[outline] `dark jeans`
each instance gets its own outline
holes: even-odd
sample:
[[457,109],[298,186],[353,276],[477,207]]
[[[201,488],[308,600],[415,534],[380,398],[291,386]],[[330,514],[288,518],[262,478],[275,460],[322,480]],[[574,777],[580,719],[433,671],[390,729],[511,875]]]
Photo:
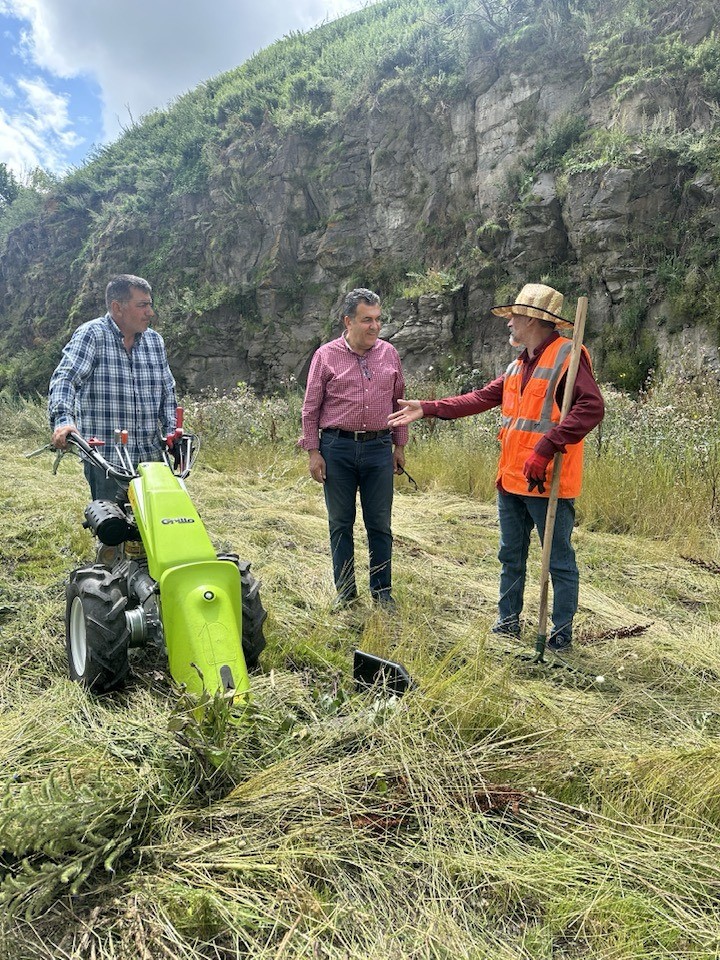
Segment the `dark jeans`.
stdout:
[[100,499],[115,501],[118,493],[121,489],[121,485],[113,479],[106,476],[104,472],[91,463],[85,462],[83,466],[85,477],[90,487],[91,495],[91,500]]
[[343,600],[356,596],[353,529],[356,515],[356,494],[359,489],[363,518],[368,538],[370,573],[370,592],[377,600],[389,595],[391,587],[391,557],[392,549],[391,512],[393,496],[393,463],[392,440],[390,435],[362,442],[323,432],[320,444],[320,451],[326,463],[326,476],[324,492],[328,516],[334,579],[338,594]]
[[[501,563],[500,590],[498,609],[498,623],[510,629],[518,624],[523,605],[527,558],[532,529],[536,527],[542,544],[544,533],[548,501],[547,497],[532,497],[498,492],[498,511],[500,527],[500,547],[498,557]],[[572,636],[572,622],[578,606],[579,586],[579,575],[574,552],[570,542],[575,520],[574,499],[559,499],[553,536],[550,563],[550,574],[553,590],[552,624],[551,637],[569,641]]]

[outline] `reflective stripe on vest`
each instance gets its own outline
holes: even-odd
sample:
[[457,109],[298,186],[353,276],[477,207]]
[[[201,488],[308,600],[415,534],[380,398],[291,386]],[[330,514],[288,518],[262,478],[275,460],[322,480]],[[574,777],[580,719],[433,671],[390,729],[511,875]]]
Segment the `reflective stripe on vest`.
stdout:
[[[503,387],[501,441],[501,452],[497,478],[505,491],[522,495],[542,496],[536,490],[530,493],[527,488],[527,481],[522,472],[525,461],[539,440],[560,421],[560,410],[555,399],[556,390],[569,365],[572,342],[566,338],[559,338],[552,341],[544,351],[523,390],[522,385],[523,362],[517,359],[507,367]],[[582,478],[582,457],[583,441],[566,447],[561,476],[559,497],[570,498],[579,495]],[[546,491],[544,496],[548,496],[553,463],[548,465]],[[589,361],[589,355],[583,346],[583,350]]]
[[[551,429],[557,421],[552,419],[552,414],[556,389],[564,370],[566,359],[569,364],[569,357],[572,347],[572,341],[563,342],[559,350],[553,367],[543,367],[537,366],[533,372],[530,379],[545,380],[549,383],[539,419],[535,420],[524,418],[517,419],[514,428],[543,435]],[[513,416],[503,417],[503,426],[509,426],[513,419]],[[511,368],[523,366],[519,361],[515,361],[508,369],[506,376],[510,373]],[[521,368],[517,372],[522,376]]]

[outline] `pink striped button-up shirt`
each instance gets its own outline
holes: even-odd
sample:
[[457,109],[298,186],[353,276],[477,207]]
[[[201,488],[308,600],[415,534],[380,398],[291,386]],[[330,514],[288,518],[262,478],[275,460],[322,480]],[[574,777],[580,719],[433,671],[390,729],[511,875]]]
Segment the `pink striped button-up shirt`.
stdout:
[[[319,430],[332,427],[353,431],[374,431],[387,429],[389,414],[398,409],[397,400],[404,397],[404,381],[400,358],[395,347],[380,338],[362,357],[350,348],[344,336],[319,347],[311,362],[302,412],[303,435],[298,444],[306,450],[319,449]],[[404,446],[409,438],[407,425],[394,429],[392,437],[395,445]]]

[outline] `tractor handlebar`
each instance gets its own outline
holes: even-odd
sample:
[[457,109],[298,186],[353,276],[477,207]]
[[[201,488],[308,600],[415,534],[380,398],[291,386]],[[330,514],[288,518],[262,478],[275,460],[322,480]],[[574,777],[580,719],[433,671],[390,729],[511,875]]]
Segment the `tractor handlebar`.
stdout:
[[109,476],[121,483],[128,483],[137,476],[137,472],[124,468],[119,468],[112,465],[100,454],[96,446],[90,444],[85,439],[75,432],[72,432],[67,435],[67,441],[75,446],[81,453],[83,457],[101,469]]
[[[77,433],[72,432],[67,435],[67,441],[75,446],[81,458],[86,459],[118,482],[127,484],[139,475],[129,457],[126,446],[122,443],[115,447],[123,464],[119,467],[110,464],[102,455],[92,441],[88,442]],[[200,439],[195,435],[182,432],[182,428],[178,428],[174,436],[167,439],[167,448],[163,452],[164,460],[172,471],[183,480],[190,472],[200,448]]]
[[[127,447],[128,434],[126,430],[115,430],[117,442],[114,448],[120,461],[119,467],[108,462],[102,455],[97,448],[105,443],[94,438],[86,440],[75,431],[68,432],[66,439],[67,444],[75,448],[73,452],[82,459],[86,460],[101,470],[109,477],[122,484],[127,484],[138,476],[137,470],[130,458]],[[200,448],[200,439],[197,435],[185,432],[183,428],[183,407],[176,407],[176,426],[173,432],[168,433],[163,451],[163,459],[172,472],[184,480],[189,474]],[[57,454],[52,473],[56,473],[60,460],[67,451],[66,447],[56,448],[51,442],[25,455],[29,458],[48,450],[53,451]]]

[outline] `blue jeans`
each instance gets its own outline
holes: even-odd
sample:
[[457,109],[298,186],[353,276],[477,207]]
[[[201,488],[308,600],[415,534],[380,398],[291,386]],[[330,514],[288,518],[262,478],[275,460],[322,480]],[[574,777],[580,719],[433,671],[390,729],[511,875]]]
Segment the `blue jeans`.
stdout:
[[118,493],[122,489],[122,485],[115,480],[106,476],[103,470],[88,462],[84,462],[83,467],[85,477],[90,487],[91,496],[91,500],[101,499],[115,501]]
[[[546,497],[521,496],[498,491],[498,511],[500,527],[500,547],[498,557],[501,563],[500,590],[498,609],[498,623],[508,627],[517,625],[522,611],[528,551],[533,526],[537,529],[541,544],[544,534],[548,501]],[[550,560],[550,574],[553,590],[552,623],[551,637],[563,641],[572,639],[572,622],[578,606],[579,586],[579,573],[571,540],[575,516],[574,499],[559,499],[553,536]]]
[[353,530],[356,514],[356,496],[359,489],[363,519],[368,539],[370,571],[370,591],[375,600],[389,596],[391,587],[391,561],[392,547],[391,516],[394,472],[391,435],[361,442],[341,437],[334,433],[323,432],[320,443],[320,452],[326,462],[326,479],[324,485],[324,494],[327,507],[334,579],[339,598],[350,599],[357,595],[355,575]]

